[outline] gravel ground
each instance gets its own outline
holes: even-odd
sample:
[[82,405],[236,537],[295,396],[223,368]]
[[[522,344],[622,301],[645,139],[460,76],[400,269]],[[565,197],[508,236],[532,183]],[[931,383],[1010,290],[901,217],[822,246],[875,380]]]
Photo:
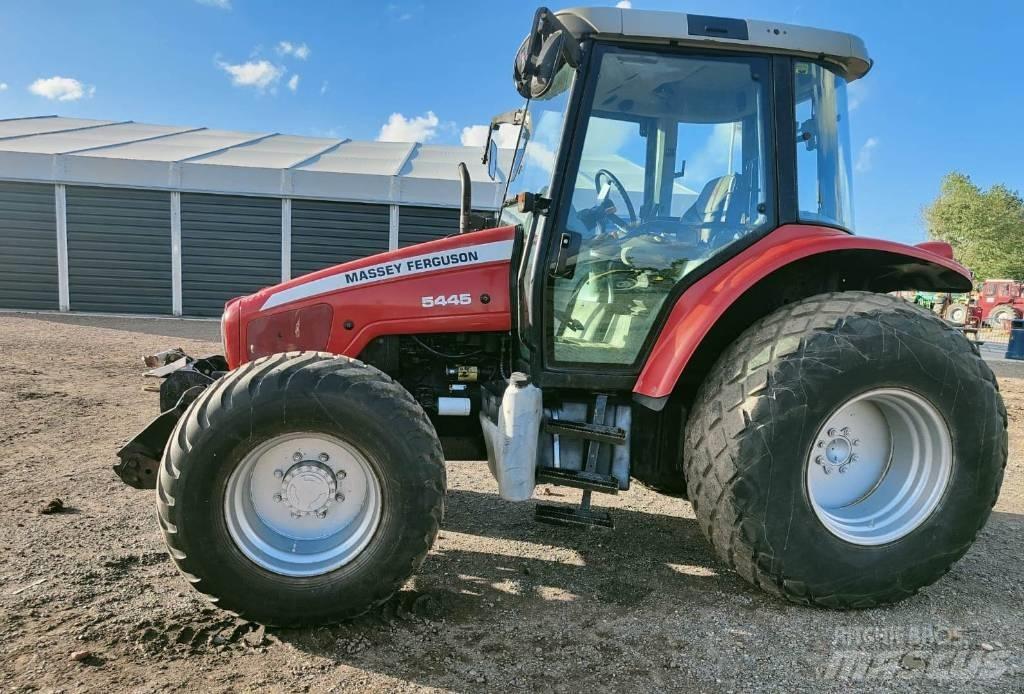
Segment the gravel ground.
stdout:
[[[1010,415],[1010,462],[996,511],[971,552],[940,582],[894,608],[842,613],[793,606],[764,595],[722,567],[701,536],[688,503],[636,488],[618,497],[597,499],[612,508],[617,530],[581,532],[534,524],[531,504],[505,504],[482,463],[450,462],[448,511],[440,537],[419,573],[394,600],[353,624],[309,630],[266,630],[221,613],[194,594],[166,557],[154,515],[153,495],[121,485],[110,469],[115,451],[155,414],[156,394],[144,391],[140,355],[177,345],[197,354],[219,349],[216,324],[211,322],[4,314],[0,325],[0,691],[160,690],[164,689],[314,691],[355,688],[378,691],[534,689],[538,690],[833,691],[947,690],[996,692],[1024,690],[1024,450],[1024,364],[993,360]],[[578,492],[539,488],[539,499],[575,502]],[[63,501],[63,512],[39,513],[54,497]]]

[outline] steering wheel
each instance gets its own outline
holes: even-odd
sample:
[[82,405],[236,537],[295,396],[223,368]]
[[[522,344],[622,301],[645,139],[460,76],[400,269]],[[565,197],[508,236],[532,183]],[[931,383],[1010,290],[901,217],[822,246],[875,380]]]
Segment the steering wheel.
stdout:
[[629,196],[625,188],[621,182],[613,173],[606,169],[601,169],[596,172],[594,179],[598,205],[603,206],[607,199],[608,194],[605,191],[605,186],[602,182],[602,178],[607,178],[609,183],[617,189],[626,206],[629,217],[629,225],[635,225],[637,221],[637,216]]

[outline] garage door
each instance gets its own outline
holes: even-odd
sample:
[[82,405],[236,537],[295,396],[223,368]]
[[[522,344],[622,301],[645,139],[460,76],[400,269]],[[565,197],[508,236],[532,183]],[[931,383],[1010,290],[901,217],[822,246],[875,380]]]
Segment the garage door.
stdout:
[[457,233],[459,228],[459,209],[401,206],[399,213],[399,246],[403,247],[439,238]]
[[28,184],[4,182],[0,184],[0,308],[39,310],[58,310],[58,285],[55,198],[54,185]]
[[251,293],[280,281],[280,247],[281,201],[276,198],[268,198],[182,193],[181,199],[182,273],[182,301],[184,314],[195,316],[220,316],[226,302],[233,297]]
[[74,310],[125,313],[168,314],[172,313],[170,193],[158,191],[67,186],[66,191],[69,288],[70,309]]
[[291,277],[296,277],[340,263],[364,257],[388,250],[390,215],[389,206],[296,199],[292,201],[291,251]]

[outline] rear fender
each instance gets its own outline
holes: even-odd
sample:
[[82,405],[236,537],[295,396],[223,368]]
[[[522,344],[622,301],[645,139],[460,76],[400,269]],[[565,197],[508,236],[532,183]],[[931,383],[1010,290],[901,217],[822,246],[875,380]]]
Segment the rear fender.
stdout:
[[856,236],[834,229],[804,225],[787,225],[766,236],[689,287],[674,305],[633,389],[637,400],[655,409],[661,409],[682,376],[697,383],[716,356],[750,324],[784,304],[820,292],[860,289],[881,292],[907,289],[959,292],[970,291],[972,284],[971,272],[954,261],[949,245],[932,241],[915,247],[883,240]]

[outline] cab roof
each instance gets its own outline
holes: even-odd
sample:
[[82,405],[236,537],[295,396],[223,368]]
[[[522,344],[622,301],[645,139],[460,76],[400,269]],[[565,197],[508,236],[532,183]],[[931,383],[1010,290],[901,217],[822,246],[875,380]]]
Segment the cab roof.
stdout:
[[858,79],[867,73],[872,64],[863,41],[857,36],[846,33],[766,21],[735,19],[671,12],[597,7],[564,9],[554,14],[577,39],[602,38],[652,43],[668,43],[787,54],[814,59],[822,59],[838,67],[848,81]]

